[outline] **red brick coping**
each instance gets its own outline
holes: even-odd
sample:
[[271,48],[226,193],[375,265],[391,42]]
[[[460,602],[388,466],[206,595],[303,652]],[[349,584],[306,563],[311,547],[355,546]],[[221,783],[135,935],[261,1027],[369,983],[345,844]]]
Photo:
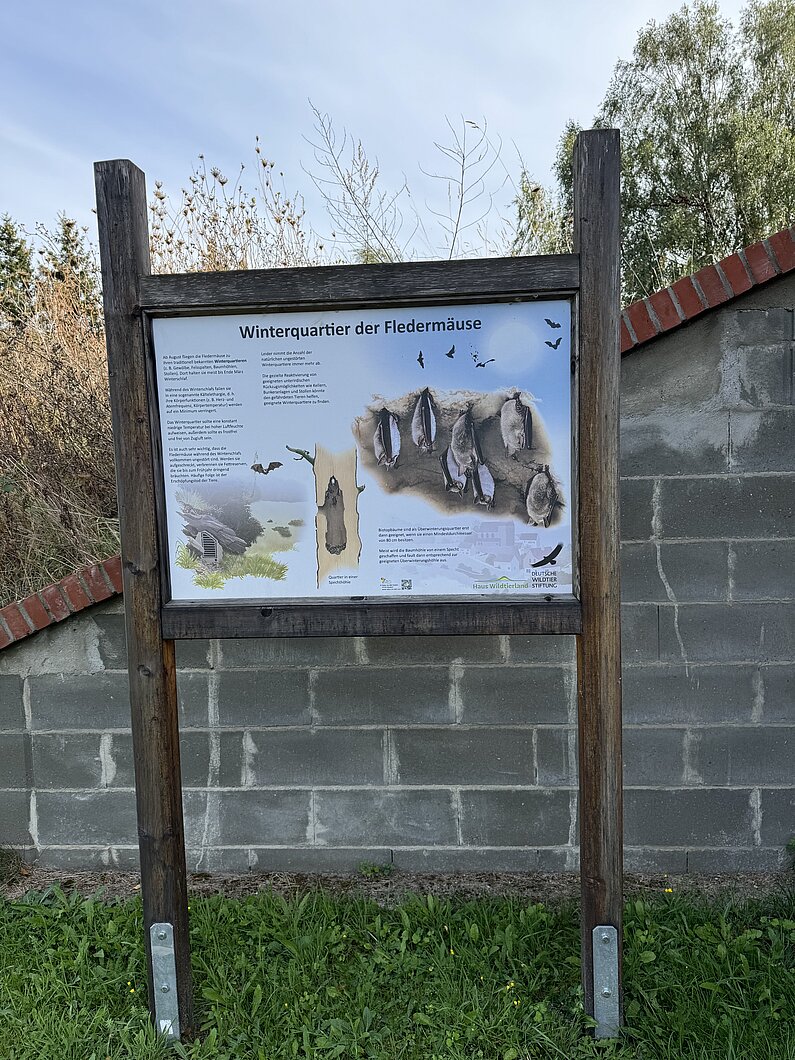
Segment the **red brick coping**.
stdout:
[[41,630],[67,619],[73,614],[122,592],[121,557],[115,556],[107,560],[84,568],[34,594],[0,609],[0,650]]
[[[795,228],[788,228],[677,281],[671,286],[633,303],[623,310],[621,322],[621,353],[625,354],[763,284],[795,269]],[[41,630],[68,618],[73,614],[122,592],[121,563],[120,555],[87,567],[26,598],[0,609],[0,650]]]
[[758,286],[795,269],[795,228],[788,228],[677,281],[671,286],[633,303],[622,312],[621,333],[621,353],[625,354]]

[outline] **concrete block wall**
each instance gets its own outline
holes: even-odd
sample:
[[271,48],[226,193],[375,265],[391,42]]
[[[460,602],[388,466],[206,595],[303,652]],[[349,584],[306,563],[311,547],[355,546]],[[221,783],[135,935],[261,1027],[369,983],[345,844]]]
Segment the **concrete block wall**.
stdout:
[[[795,659],[795,524],[793,520],[793,300],[795,279],[781,279],[635,351],[625,359],[622,386],[622,538],[626,867],[673,872],[775,868],[785,863],[785,842],[795,834],[793,663]],[[420,870],[563,870],[577,867],[576,704],[573,640],[561,637],[443,637],[189,642],[177,645],[188,866],[192,870],[342,870],[367,862]],[[117,597],[0,651],[0,843],[15,845],[45,863],[74,868],[138,863],[122,606]]]

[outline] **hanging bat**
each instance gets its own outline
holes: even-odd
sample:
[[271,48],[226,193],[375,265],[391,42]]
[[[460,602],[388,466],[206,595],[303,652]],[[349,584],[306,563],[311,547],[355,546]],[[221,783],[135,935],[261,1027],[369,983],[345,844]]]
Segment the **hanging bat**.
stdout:
[[560,335],[554,343],[549,341],[550,340],[545,340],[545,344],[554,350],[556,350],[560,346],[562,339]]
[[548,318],[545,318],[545,322],[553,329],[557,329],[561,328],[561,324],[552,320]]
[[495,359],[494,357],[483,362],[476,362],[475,367],[477,368],[481,368],[485,366],[490,363],[494,363]]
[[550,553],[537,562],[532,564],[533,568],[542,567],[548,565],[556,565],[556,559],[563,547],[562,542],[561,544],[556,545]]
[[424,364],[423,354],[420,350],[417,360],[418,364],[419,362],[420,367],[424,369],[425,365]]
[[454,344],[446,354],[447,358],[453,358],[454,356],[455,350],[455,346]]
[[283,466],[282,462],[272,461],[265,468],[261,462],[256,462],[251,465],[251,470],[264,475],[268,475],[271,471]]

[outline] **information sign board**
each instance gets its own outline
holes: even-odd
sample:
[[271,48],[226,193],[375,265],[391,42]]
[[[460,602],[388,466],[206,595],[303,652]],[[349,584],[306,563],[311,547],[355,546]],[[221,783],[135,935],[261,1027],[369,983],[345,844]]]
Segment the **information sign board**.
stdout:
[[572,301],[557,299],[326,311],[160,317],[152,321],[160,419],[170,598],[179,602],[246,599],[306,601],[356,597],[408,600],[426,597],[532,598],[572,594]]

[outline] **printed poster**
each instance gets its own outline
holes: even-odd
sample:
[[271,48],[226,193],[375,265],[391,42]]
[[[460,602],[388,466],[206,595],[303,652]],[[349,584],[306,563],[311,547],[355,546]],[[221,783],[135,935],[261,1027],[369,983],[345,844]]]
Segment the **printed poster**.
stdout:
[[470,305],[162,318],[153,321],[162,443],[172,599],[182,601],[245,599],[309,601],[327,598],[509,597],[534,598],[572,593],[571,317],[568,299]]

